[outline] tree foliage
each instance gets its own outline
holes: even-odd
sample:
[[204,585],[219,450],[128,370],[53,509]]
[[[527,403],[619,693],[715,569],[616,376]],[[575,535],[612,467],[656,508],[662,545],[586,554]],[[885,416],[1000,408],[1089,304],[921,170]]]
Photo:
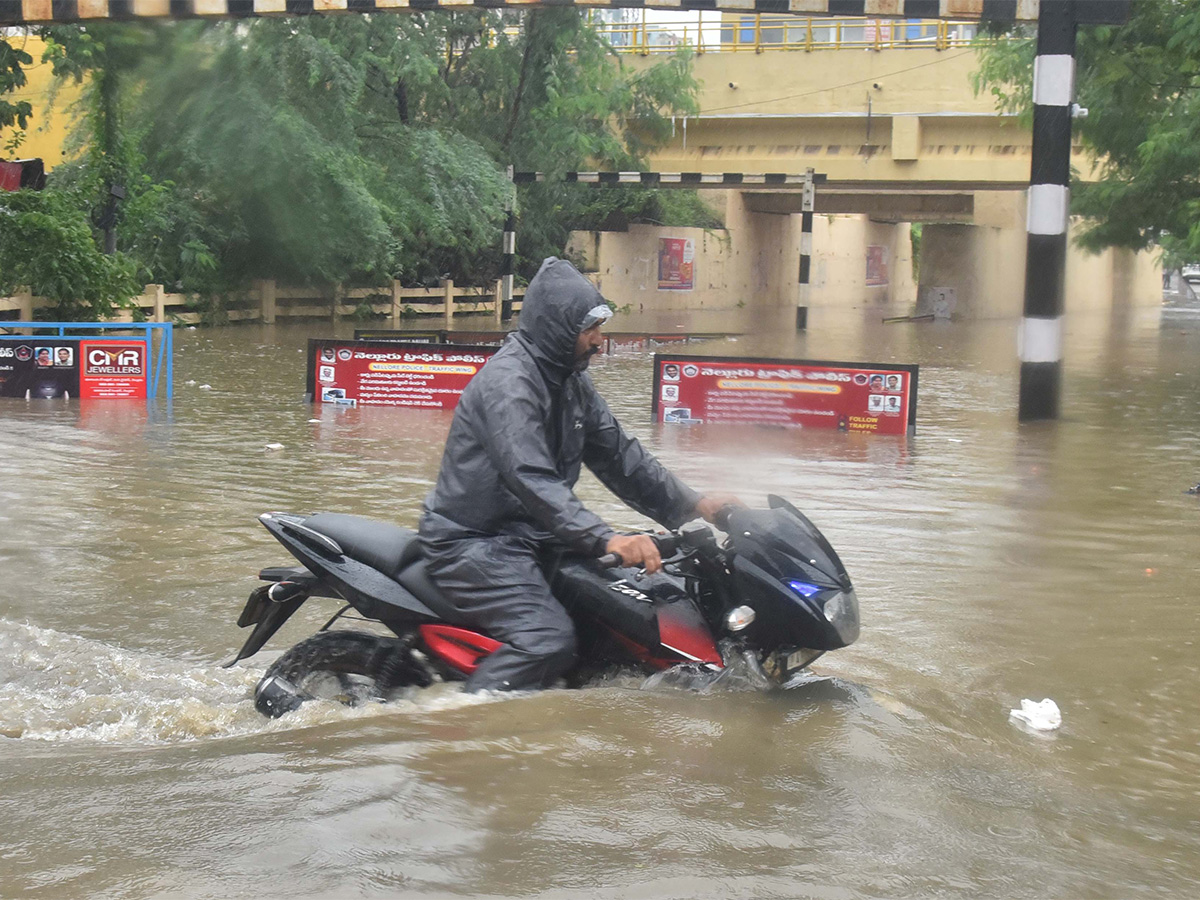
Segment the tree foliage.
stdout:
[[[139,278],[197,294],[231,290],[258,276],[303,283],[377,283],[392,276],[414,283],[449,274],[461,283],[490,281],[499,271],[502,222],[513,192],[505,168],[542,170],[553,176],[572,169],[640,166],[648,149],[670,133],[672,116],[696,111],[689,61],[682,55],[645,69],[629,70],[577,10],[563,7],[521,14],[490,11],[247,20],[240,22],[58,26],[44,30],[57,75],[86,81],[78,160],[53,172],[60,200],[104,229],[110,185],[121,184],[119,247],[136,262]],[[698,201],[638,190],[597,191],[544,183],[519,192],[520,248],[529,271],[547,254],[561,252],[570,228],[609,220],[659,216],[706,219]]]
[[[1193,258],[1200,258],[1200,81],[1200,4],[1194,0],[1159,0],[1131,4],[1131,19],[1123,26],[1080,26],[1077,34],[1076,101],[1090,113],[1075,123],[1076,134],[1100,161],[1100,181],[1088,182],[1072,179],[1072,212],[1088,219],[1081,243],[1092,250],[1112,245],[1140,250],[1157,242]],[[1034,42],[1030,29],[983,49],[977,87],[991,90],[1001,108],[1031,113],[1031,85]]]
[[27,52],[11,43],[5,37],[0,37],[0,130],[17,127],[18,133],[5,142],[4,149],[13,149],[20,144],[21,133],[27,126],[32,113],[31,103],[23,100],[15,102],[5,99],[5,94],[10,94],[27,83],[24,68],[32,63],[32,58]]
[[48,311],[54,319],[88,319],[109,315],[114,308],[141,291],[136,282],[134,263],[123,255],[104,255],[97,247],[90,225],[78,202],[66,191],[22,191],[0,194],[0,295],[11,294],[21,287],[27,287],[36,295],[50,299],[54,305]]

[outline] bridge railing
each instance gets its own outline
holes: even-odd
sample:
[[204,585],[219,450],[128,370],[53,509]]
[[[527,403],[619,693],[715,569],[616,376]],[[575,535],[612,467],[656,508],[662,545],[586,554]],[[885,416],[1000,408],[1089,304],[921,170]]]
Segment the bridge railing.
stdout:
[[977,34],[978,23],[937,20],[913,20],[833,19],[818,17],[725,14],[719,21],[708,21],[698,15],[692,22],[648,22],[644,8],[638,20],[617,22],[602,21],[594,17],[592,22],[618,53],[644,55],[673,53],[681,47],[689,47],[698,53],[719,52],[762,52],[776,50],[806,51],[839,50],[947,49],[969,45]]

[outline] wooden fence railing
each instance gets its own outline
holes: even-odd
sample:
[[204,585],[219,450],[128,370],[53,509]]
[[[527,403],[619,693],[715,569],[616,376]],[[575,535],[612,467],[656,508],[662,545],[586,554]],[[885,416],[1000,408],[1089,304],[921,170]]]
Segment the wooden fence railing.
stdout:
[[[258,280],[245,292],[223,298],[221,317],[231,322],[250,321],[271,324],[282,318],[317,318],[336,319],[361,315],[386,316],[395,325],[407,318],[436,316],[448,321],[457,316],[487,315],[498,321],[501,311],[498,285],[487,287],[460,287],[449,281],[436,288],[405,288],[397,280],[386,286],[359,288],[292,288],[277,285],[273,280]],[[196,324],[204,320],[203,301],[183,295],[165,292],[163,286],[151,284],[133,301],[148,321]],[[49,301],[26,292],[20,292],[11,297],[0,297],[0,319],[32,321],[36,310],[51,305]],[[513,311],[519,312],[524,292],[517,288],[513,298]],[[133,320],[133,308],[119,310],[115,320]]]

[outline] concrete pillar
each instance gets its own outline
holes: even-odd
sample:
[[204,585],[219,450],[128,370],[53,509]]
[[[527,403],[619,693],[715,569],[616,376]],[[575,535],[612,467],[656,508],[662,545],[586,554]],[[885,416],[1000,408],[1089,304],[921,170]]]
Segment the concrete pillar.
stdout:
[[275,324],[277,316],[277,286],[274,279],[261,279],[256,282],[259,295],[260,307],[260,317],[263,324]]
[[451,324],[453,319],[454,308],[455,286],[453,280],[447,279],[444,284],[444,317],[447,325]]
[[401,284],[399,280],[393,279],[391,283],[391,325],[393,329],[398,329],[399,327],[403,305],[402,301]]
[[33,298],[32,291],[28,288],[22,288],[17,291],[15,297],[18,308],[18,321],[32,321],[34,313]]
[[332,313],[331,317],[334,324],[338,321],[343,303],[345,298],[345,286],[341,283],[337,283],[334,288],[334,293],[332,305]]
[[499,278],[494,285],[494,321],[496,325],[500,325],[502,321],[503,305],[503,283]]
[[165,307],[165,293],[164,286],[160,284],[151,284],[146,286],[144,294],[148,295],[153,307],[152,321],[158,323],[162,323],[166,321]]

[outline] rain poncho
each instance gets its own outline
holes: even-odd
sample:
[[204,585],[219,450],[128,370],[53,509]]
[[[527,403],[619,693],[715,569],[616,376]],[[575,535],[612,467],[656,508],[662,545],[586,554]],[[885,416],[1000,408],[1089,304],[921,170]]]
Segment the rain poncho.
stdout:
[[605,300],[568,261],[548,258],[526,292],[518,330],[471,381],[461,397],[447,440],[437,485],[427,498],[419,530],[432,577],[464,619],[510,645],[489,657],[472,678],[467,688],[523,688],[548,684],[570,664],[574,650],[573,630],[564,610],[553,600],[537,562],[537,552],[551,542],[598,557],[615,531],[585,507],[572,490],[584,465],[631,507],[672,529],[693,516],[698,497],[623,430],[586,374],[575,369],[575,342],[591,311]]

